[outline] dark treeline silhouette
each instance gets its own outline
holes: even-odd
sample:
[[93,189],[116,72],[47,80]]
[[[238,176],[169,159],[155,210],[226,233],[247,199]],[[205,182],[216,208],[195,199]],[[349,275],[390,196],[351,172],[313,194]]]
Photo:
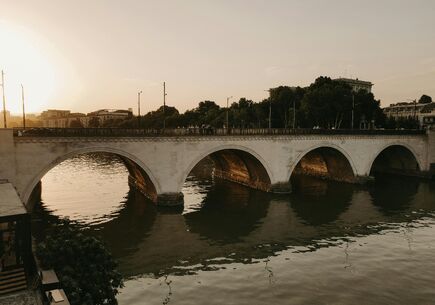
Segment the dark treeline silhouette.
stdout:
[[380,107],[380,101],[375,99],[373,94],[363,90],[356,92],[346,83],[326,77],[319,77],[308,87],[298,87],[280,86],[269,90],[269,97],[263,101],[257,102],[244,98],[232,103],[229,108],[221,107],[214,102],[208,100],[200,102],[196,108],[181,113],[174,107],[166,106],[164,113],[163,106],[140,117],[134,117],[128,120],[113,122],[103,127],[146,128],[162,128],[164,119],[166,128],[191,127],[208,127],[221,128],[226,126],[226,116],[228,111],[229,128],[267,128],[269,124],[269,107],[271,107],[271,128],[330,128],[339,129],[352,128],[352,110],[353,108],[353,128],[396,128],[415,127],[414,121],[404,120],[395,121],[387,118]]

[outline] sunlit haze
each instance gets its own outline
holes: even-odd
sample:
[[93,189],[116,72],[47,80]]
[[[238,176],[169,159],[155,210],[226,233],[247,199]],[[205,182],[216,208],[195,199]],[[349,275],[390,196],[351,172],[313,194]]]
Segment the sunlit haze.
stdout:
[[167,103],[182,111],[195,107],[200,100],[211,100],[224,107],[227,96],[246,97],[258,102],[267,96],[265,89],[282,85],[307,86],[321,75],[336,77],[351,77],[374,82],[373,92],[383,105],[418,98],[423,94],[435,96],[435,1],[254,1],[144,1],[140,0],[118,1],[56,1],[52,0],[24,1],[0,0],[0,68],[5,71],[7,109],[19,114],[21,97],[20,84],[24,84],[28,112],[38,112],[50,108],[87,112],[102,108],[137,108],[137,90],[143,90],[142,107],[144,112],[156,109],[162,102],[162,82],[167,81]]

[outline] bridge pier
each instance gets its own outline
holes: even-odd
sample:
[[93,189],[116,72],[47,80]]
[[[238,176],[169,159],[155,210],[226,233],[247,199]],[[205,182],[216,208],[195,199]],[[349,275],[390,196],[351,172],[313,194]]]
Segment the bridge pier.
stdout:
[[271,185],[270,187],[270,191],[271,193],[280,194],[288,194],[292,192],[292,187],[290,182],[279,182],[281,183],[276,183]]
[[167,193],[159,194],[158,193],[156,202],[157,206],[162,207],[179,207],[184,205],[184,194],[181,192],[175,192],[173,193]]

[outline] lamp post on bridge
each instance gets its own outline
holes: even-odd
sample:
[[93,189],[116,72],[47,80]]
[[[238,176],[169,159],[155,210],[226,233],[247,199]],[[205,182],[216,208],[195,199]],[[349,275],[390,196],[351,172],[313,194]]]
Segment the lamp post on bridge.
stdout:
[[271,89],[267,89],[269,90],[263,90],[269,92],[269,120],[268,127],[270,133],[272,125],[272,123],[271,125],[272,109],[272,104],[271,93]]
[[351,128],[353,131],[354,127],[354,115],[355,99],[353,91],[352,94],[352,105],[351,120]]
[[293,130],[295,130],[296,112],[295,105],[295,98],[293,98]]
[[166,103],[166,94],[167,96],[166,90],[166,86],[164,81],[163,83],[163,129],[165,129],[166,125],[166,117],[165,113]]
[[227,100],[226,111],[226,122],[227,134],[229,131],[229,101],[232,97],[233,99],[233,96],[229,96],[231,97],[227,97],[226,102]]
[[141,123],[140,110],[140,95],[142,94],[142,90],[140,91],[138,91],[138,127],[140,128]]
[[26,123],[25,108],[24,92],[24,88],[22,83],[21,85],[22,100],[22,104],[23,120],[23,129],[27,128],[26,127]]
[[4,80],[4,72],[2,69],[1,73],[2,83],[2,90],[3,106],[3,110],[4,124],[4,128],[7,128],[6,115],[6,103],[5,99]]

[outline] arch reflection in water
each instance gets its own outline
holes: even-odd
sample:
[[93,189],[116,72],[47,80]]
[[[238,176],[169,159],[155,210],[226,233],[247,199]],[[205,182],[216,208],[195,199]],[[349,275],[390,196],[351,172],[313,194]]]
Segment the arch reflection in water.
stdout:
[[224,243],[241,242],[242,238],[248,235],[260,225],[262,219],[267,215],[268,203],[270,199],[270,195],[261,191],[253,190],[243,186],[229,182],[217,179],[214,184],[209,190],[202,203],[202,209],[189,213],[185,215],[186,224],[191,232],[200,234],[201,237],[207,239],[211,242]]
[[386,174],[383,175],[378,173],[375,181],[373,185],[369,187],[369,191],[373,199],[373,204],[379,208],[381,212],[387,215],[392,215],[400,213],[410,209],[414,201],[414,199],[422,183],[418,178],[406,177],[397,177]]
[[351,204],[354,186],[350,184],[342,183],[331,181],[327,181],[308,176],[298,176],[291,179],[294,192],[290,196],[292,210],[307,224],[317,226],[335,221]]
[[[289,196],[275,196],[256,191],[236,184],[226,182],[210,185],[211,180],[198,180],[192,175],[186,188],[194,188],[203,195],[189,199],[188,195],[185,200],[199,200],[199,202],[187,202],[184,214],[163,213],[156,210],[154,205],[138,194],[132,191],[124,193],[127,199],[119,198],[119,205],[117,209],[105,215],[106,221],[86,222],[90,232],[102,236],[120,263],[120,271],[127,277],[148,274],[166,274],[170,272],[187,275],[199,269],[208,270],[233,262],[249,262],[279,254],[281,250],[298,246],[314,249],[321,248],[325,240],[343,238],[349,234],[376,234],[382,227],[381,223],[404,222],[433,213],[435,202],[433,185],[419,182],[415,195],[404,196],[408,209],[400,210],[392,217],[387,213],[378,213],[375,220],[366,209],[375,209],[371,202],[381,202],[386,190],[375,183],[369,194],[366,188],[360,188],[318,180],[309,180],[295,181],[295,191]],[[97,175],[91,178],[86,169],[82,168],[82,178],[88,184],[100,180],[101,176]],[[57,182],[62,181],[71,175],[71,168],[65,167],[63,173],[58,173]],[[80,211],[81,207],[88,204],[86,194],[81,194],[85,197],[83,201],[75,201],[76,211]],[[63,196],[70,196],[74,187],[61,189]],[[59,215],[54,204],[46,202],[54,216]],[[94,201],[95,206],[108,204],[102,201]],[[362,203],[354,198],[365,198]],[[126,176],[117,181],[122,184]],[[418,215],[409,212],[419,210]],[[385,205],[387,211],[394,210]],[[99,169],[107,170],[104,166]]]

